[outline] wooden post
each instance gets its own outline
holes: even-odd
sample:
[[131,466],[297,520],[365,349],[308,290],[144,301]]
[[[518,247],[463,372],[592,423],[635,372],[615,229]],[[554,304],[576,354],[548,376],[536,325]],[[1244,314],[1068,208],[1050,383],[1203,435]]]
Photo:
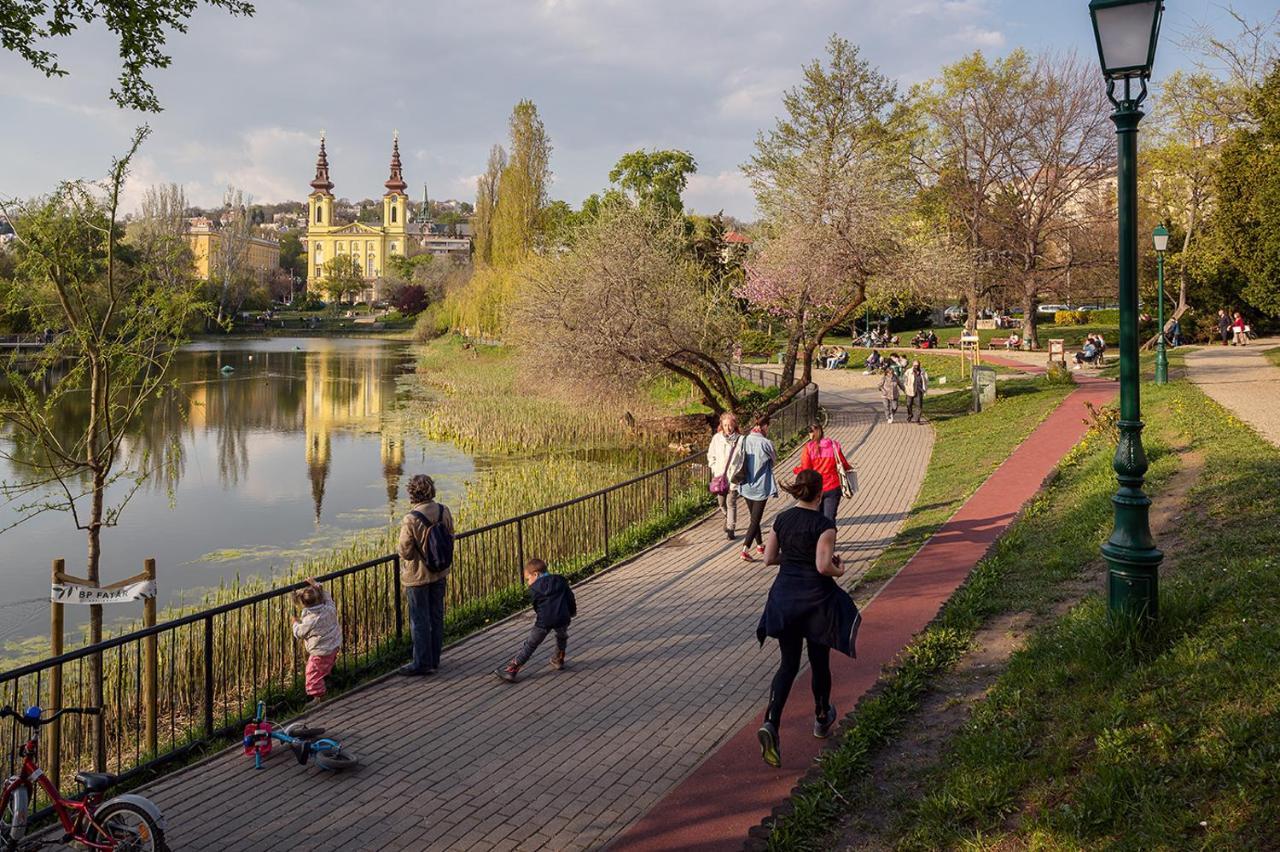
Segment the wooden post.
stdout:
[[[158,637],[153,634],[144,638],[143,683],[144,723],[144,740],[147,751],[153,758],[158,752]],[[144,599],[143,628],[155,627],[157,614],[157,603],[155,596]],[[147,558],[144,563],[144,574],[147,580],[154,582],[156,578],[156,564],[154,558]]]
[[[61,755],[61,719],[55,719],[49,726],[46,740],[49,750],[49,756],[46,764],[49,768],[49,776],[56,785],[60,785],[62,764]],[[63,654],[64,638],[64,604],[57,602],[51,602],[50,622],[51,626],[51,656],[55,658]],[[50,672],[50,707],[56,710],[62,708],[62,665],[54,665]],[[64,559],[55,559],[52,563],[52,583],[60,583],[60,576],[65,569]]]

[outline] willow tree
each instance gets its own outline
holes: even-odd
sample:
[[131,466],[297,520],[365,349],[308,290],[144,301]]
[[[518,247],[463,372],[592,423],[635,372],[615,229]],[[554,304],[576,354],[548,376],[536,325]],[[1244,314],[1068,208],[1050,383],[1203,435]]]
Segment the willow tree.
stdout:
[[477,180],[477,194],[472,223],[474,239],[474,248],[476,259],[486,265],[493,261],[493,234],[494,220],[499,196],[501,175],[507,164],[507,154],[501,145],[495,144],[490,151],[485,172]]
[[[784,391],[773,404],[780,406],[801,391],[808,381],[813,354],[829,332],[848,321],[865,299],[867,282],[896,255],[896,229],[908,201],[905,139],[899,126],[895,85],[860,56],[857,47],[834,35],[827,45],[827,63],[816,60],[803,68],[804,82],[784,93],[784,115],[768,133],[759,134],[754,157],[744,166],[772,236],[760,241],[741,295],[785,319],[788,337],[783,366]],[[797,361],[803,359],[802,375],[796,379]]]

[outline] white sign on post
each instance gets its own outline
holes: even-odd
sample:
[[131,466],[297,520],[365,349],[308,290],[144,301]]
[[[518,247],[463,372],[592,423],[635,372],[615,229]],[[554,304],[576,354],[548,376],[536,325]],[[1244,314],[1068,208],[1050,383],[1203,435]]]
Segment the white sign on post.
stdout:
[[143,580],[109,588],[101,588],[69,582],[59,582],[51,585],[51,602],[65,604],[94,605],[130,602],[154,598],[156,594],[156,582],[152,580]]

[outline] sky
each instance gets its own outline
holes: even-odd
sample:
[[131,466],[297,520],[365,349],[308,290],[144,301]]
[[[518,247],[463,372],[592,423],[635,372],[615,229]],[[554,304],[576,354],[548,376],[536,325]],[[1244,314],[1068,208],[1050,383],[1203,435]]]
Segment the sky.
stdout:
[[[755,204],[739,166],[749,158],[757,133],[773,125],[784,90],[798,82],[802,65],[819,56],[832,32],[847,38],[904,90],[975,49],[998,56],[1018,47],[1096,55],[1086,0],[478,0],[464,3],[304,0],[258,0],[253,18],[236,18],[202,7],[186,33],[170,36],[171,67],[149,73],[165,111],[156,115],[121,110],[107,96],[118,70],[114,38],[96,24],[54,44],[70,77],[51,80],[0,50],[0,198],[26,197],[51,190],[61,179],[102,176],[140,123],[150,124],[153,132],[136,160],[124,207],[131,210],[148,184],[182,183],[192,204],[215,205],[228,185],[238,186],[259,202],[304,199],[313,173],[319,134],[325,132],[335,194],[357,200],[384,192],[393,131],[399,130],[406,179],[417,198],[426,182],[432,198],[474,200],[476,181],[492,144],[505,141],[510,108],[523,97],[536,102],[553,144],[551,197],[576,204],[608,185],[607,172],[623,153],[644,147],[690,150],[699,165],[684,198],[694,211],[754,218]],[[1155,77],[1194,62],[1184,43],[1201,23],[1225,34],[1235,32],[1224,8],[1206,0],[1168,0]],[[1274,0],[1234,0],[1235,9],[1253,20],[1274,15]]]

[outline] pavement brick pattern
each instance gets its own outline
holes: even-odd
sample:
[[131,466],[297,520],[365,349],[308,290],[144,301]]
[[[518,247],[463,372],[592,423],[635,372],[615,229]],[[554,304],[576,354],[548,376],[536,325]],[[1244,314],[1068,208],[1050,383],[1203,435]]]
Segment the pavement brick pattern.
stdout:
[[[363,761],[360,770],[338,776],[298,766],[289,753],[274,753],[260,772],[236,749],[154,783],[142,791],[163,809],[174,850],[596,849],[617,836],[688,775],[726,738],[760,712],[776,662],[773,644],[760,648],[753,632],[774,572],[738,559],[739,544],[725,540],[718,516],[701,522],[634,560],[577,588],[580,615],[571,627],[567,672],[546,667],[555,643],[545,642],[515,686],[498,681],[489,673],[514,654],[532,622],[531,612],[509,620],[446,650],[442,672],[432,679],[389,678],[324,706],[305,718],[324,726]],[[842,442],[859,475],[859,492],[841,505],[839,538],[850,587],[892,539],[916,496],[933,446],[932,428],[883,422],[873,390],[860,388],[821,396],[832,417],[828,433]],[[771,503],[769,515],[791,503],[785,496]],[[797,686],[796,703],[807,703]]]
[[1248,346],[1209,346],[1187,354],[1189,378],[1209,396],[1257,431],[1266,440],[1280,447],[1280,370],[1262,356],[1263,351],[1280,345],[1280,339],[1270,338],[1256,341]]

